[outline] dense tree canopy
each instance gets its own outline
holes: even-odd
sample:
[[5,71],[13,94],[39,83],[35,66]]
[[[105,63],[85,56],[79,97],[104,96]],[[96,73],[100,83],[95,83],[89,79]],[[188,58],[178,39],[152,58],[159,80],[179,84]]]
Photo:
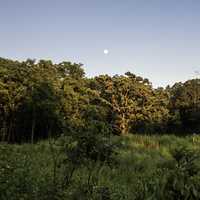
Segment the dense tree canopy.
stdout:
[[200,118],[200,80],[196,79],[187,81],[184,83],[176,83],[173,87],[161,88],[153,88],[149,80],[138,76],[130,72],[123,75],[118,75],[112,76],[106,75],[102,75],[92,78],[86,78],[81,64],[66,62],[55,64],[47,60],[41,60],[37,62],[29,59],[22,62],[0,58],[0,140],[11,142],[20,142],[27,141],[34,142],[41,138],[54,137],[65,132],[72,132],[90,124],[100,124],[110,130],[110,133],[117,134],[123,134],[140,132],[151,133],[155,132],[160,133],[170,131],[183,131],[198,132],[200,127],[198,122]]
[[178,120],[179,127],[183,129],[188,132],[198,132],[200,128],[199,124],[200,116],[200,80],[198,79],[192,79],[194,80],[189,80],[184,83],[176,83],[170,90],[171,97],[170,98],[170,109],[173,114],[174,117],[175,115],[176,124]]

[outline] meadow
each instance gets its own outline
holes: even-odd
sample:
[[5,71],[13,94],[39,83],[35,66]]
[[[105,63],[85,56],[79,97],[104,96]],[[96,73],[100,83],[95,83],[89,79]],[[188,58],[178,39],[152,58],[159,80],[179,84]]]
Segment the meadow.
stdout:
[[[182,200],[187,199],[200,199],[200,136],[195,135],[182,137],[171,135],[139,135],[120,136],[112,136],[110,139],[115,146],[115,150],[113,153],[111,163],[103,163],[95,162],[91,163],[87,161],[87,165],[81,165],[73,170],[67,165],[66,152],[62,150],[59,139],[57,141],[52,139],[39,142],[35,144],[23,144],[19,145],[15,144],[10,145],[5,143],[1,143],[0,148],[0,199],[18,200],[27,199],[35,199],[42,200],[53,199],[94,200],[105,200],[110,199],[115,200],[128,199],[126,200],[141,199],[178,199]],[[73,172],[67,185],[64,179],[69,171]]]

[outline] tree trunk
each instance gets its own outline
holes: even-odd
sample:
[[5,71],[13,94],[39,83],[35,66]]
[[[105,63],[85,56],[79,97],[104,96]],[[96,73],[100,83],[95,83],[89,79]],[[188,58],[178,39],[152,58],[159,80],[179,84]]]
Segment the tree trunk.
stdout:
[[120,127],[122,136],[123,135],[127,134],[127,125],[126,121],[127,121],[125,117],[125,114],[122,114],[121,124]]
[[11,141],[12,133],[13,126],[12,117],[9,124],[8,136],[7,141],[9,143]]
[[35,116],[33,115],[32,123],[31,134],[31,144],[35,143],[34,142],[35,126]]
[[120,114],[122,115],[119,115],[117,120],[116,121],[116,125],[120,135],[126,135],[128,132],[128,127],[127,120],[125,116],[125,114]]
[[7,129],[6,121],[4,119],[3,124],[2,134],[1,141],[4,141],[2,142],[6,141]]

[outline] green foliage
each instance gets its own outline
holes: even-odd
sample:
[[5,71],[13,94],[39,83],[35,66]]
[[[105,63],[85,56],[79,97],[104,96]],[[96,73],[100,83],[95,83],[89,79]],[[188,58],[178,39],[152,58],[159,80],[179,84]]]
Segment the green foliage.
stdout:
[[101,98],[104,99],[105,108],[107,108],[108,112],[108,116],[107,118],[110,124],[112,125],[114,133],[119,134],[126,134],[131,131],[132,132],[136,130],[138,131],[142,131],[142,127],[147,131],[151,131],[155,125],[162,127],[167,123],[168,117],[168,111],[167,107],[168,103],[168,97],[162,89],[159,89],[154,91],[151,85],[147,79],[143,79],[129,72],[127,72],[124,76],[120,76],[116,75],[112,77],[107,75],[103,75],[96,77],[91,81],[90,86],[92,89],[97,90]]
[[178,131],[183,130],[186,132],[199,132],[200,128],[198,122],[200,118],[200,101],[199,103],[200,97],[200,84],[199,79],[191,79],[193,80],[189,80],[184,83],[176,83],[173,87],[169,89],[171,95],[170,96],[170,103],[169,107],[171,114],[172,112],[172,117],[170,123],[173,129],[174,125]]
[[[37,62],[29,59],[21,62],[0,58],[0,141],[5,142],[0,144],[0,199],[4,200],[33,199],[43,200],[52,199],[58,200],[63,199],[70,199],[74,200],[85,199],[97,200],[142,199],[200,199],[200,169],[199,148],[200,140],[197,134],[200,129],[199,123],[200,115],[199,96],[200,88],[199,79],[188,80],[184,83],[176,83],[173,87],[161,88],[153,88],[149,80],[128,72],[123,75],[102,75],[92,78],[86,78],[81,64],[66,62],[55,64],[48,60],[41,60]],[[193,134],[186,137],[177,137],[177,133],[182,135],[186,133]],[[165,132],[170,132],[176,135],[160,135]],[[143,135],[140,133],[147,134],[157,133],[157,135]],[[127,133],[139,133],[133,135]],[[40,142],[43,138],[46,142]],[[28,142],[33,144],[22,144]],[[11,145],[7,143],[16,143]]]
[[[57,140],[52,140],[38,143],[33,145],[29,144],[19,145],[0,144],[0,199],[4,200],[9,199],[14,200],[23,199],[27,200],[36,199],[42,200],[53,199],[59,200],[64,199],[74,200],[87,199],[97,200],[106,199],[116,200],[121,199],[132,200],[137,199],[167,199],[199,199],[200,193],[200,177],[199,170],[200,164],[198,136],[181,138],[180,137],[167,135],[161,136],[155,135],[151,136],[147,135],[135,135],[123,137],[116,136],[108,137],[107,133],[100,129],[105,133],[97,132],[94,136],[88,133],[89,129],[82,135],[78,134],[77,135],[65,136]],[[91,147],[87,148],[90,143]],[[90,129],[94,131],[94,127]],[[170,145],[170,140],[173,141]]]
[[159,191],[161,186],[162,187],[162,191],[159,198],[162,199],[199,199],[200,195],[200,176],[199,172],[200,166],[200,160],[199,151],[195,151],[188,148],[188,147],[183,146],[177,148],[177,147],[173,150],[172,151],[172,160],[163,163],[163,165],[159,168],[161,168],[163,176],[161,180],[157,189]]
[[86,78],[81,64],[67,62],[63,62],[56,64],[49,60],[41,60],[37,62],[29,59],[25,61],[21,62],[0,58],[0,140],[12,143],[30,142],[32,143],[45,138],[56,137],[67,131],[70,132],[77,132],[77,130],[92,121],[104,124],[113,133],[119,135],[125,135],[129,133],[163,133],[167,132],[186,133],[198,133],[199,129],[199,92],[200,88],[199,79],[189,80],[184,83],[177,83],[171,87],[154,89],[148,79],[140,77],[130,72],[120,75],[111,76],[107,75],[102,75],[92,78]]

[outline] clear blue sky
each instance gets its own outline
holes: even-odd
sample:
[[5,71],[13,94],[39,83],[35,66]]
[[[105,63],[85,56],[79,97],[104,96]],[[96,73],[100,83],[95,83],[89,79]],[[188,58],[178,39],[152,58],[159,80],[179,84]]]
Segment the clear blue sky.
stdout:
[[[88,76],[92,76],[100,74],[122,74],[127,71],[130,71],[148,78],[153,82],[154,86],[162,86],[194,77],[194,70],[200,70],[200,0],[0,0],[0,56],[3,57],[21,60],[29,58],[44,59],[50,59],[56,62],[66,60],[83,63],[86,72]],[[108,49],[110,54],[106,55],[103,54],[103,49]]]

